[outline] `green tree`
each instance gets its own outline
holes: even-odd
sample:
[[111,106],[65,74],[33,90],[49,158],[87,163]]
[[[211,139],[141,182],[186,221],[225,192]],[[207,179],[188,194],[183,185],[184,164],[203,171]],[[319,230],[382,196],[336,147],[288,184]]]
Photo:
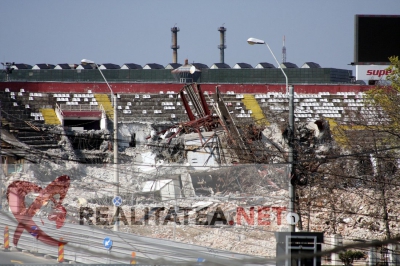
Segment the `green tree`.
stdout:
[[388,84],[379,85],[372,89],[366,92],[366,102],[371,111],[374,112],[377,117],[380,121],[379,127],[379,131],[389,133],[393,137],[400,138],[400,104],[399,106],[400,98],[400,62],[398,56],[394,57],[389,57],[391,64],[387,69],[392,72],[387,76],[387,81],[391,82]]
[[347,251],[340,253],[339,252],[339,257],[341,261],[342,261],[344,265],[349,266],[347,265],[352,265],[353,261],[356,260],[361,259],[365,257],[364,253],[360,251],[347,250]]

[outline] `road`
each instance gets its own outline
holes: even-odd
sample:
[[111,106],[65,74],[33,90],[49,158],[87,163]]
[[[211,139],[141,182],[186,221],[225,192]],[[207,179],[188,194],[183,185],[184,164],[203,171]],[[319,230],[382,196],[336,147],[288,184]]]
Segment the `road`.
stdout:
[[[238,266],[254,264],[263,265],[270,263],[265,258],[256,256],[209,248],[200,245],[190,244],[164,239],[146,237],[124,232],[117,232],[99,228],[98,227],[67,223],[62,227],[58,229],[55,226],[48,223],[43,225],[39,221],[35,221],[45,233],[57,239],[61,238],[68,243],[64,246],[65,255],[65,259],[87,264],[108,263],[120,263],[129,264],[132,258],[132,252],[135,252],[135,260],[140,264],[155,264],[151,262],[161,262],[159,264],[187,264],[192,265],[198,261],[204,261],[202,265],[208,264],[213,265],[225,265]],[[50,254],[56,257],[58,250],[57,246],[49,245],[40,241],[35,241],[35,238],[25,230],[18,242],[18,247],[24,249],[30,249],[34,248],[43,254]],[[18,223],[10,213],[2,212],[0,216],[0,232],[4,226],[8,226],[11,238]],[[17,257],[13,256],[1,263],[10,263],[12,259],[25,262],[36,257],[26,255],[21,257],[21,254],[16,254]],[[110,251],[104,245],[104,240],[108,238],[111,239],[113,244]],[[39,263],[45,262],[50,265],[55,262],[49,261],[42,259]],[[2,234],[0,233],[0,244],[3,239]]]
[[0,265],[3,264],[16,264],[14,265],[21,264],[55,264],[58,262],[54,259],[46,259],[42,256],[43,257],[32,255],[34,254],[19,252],[21,251],[6,251],[0,250]]

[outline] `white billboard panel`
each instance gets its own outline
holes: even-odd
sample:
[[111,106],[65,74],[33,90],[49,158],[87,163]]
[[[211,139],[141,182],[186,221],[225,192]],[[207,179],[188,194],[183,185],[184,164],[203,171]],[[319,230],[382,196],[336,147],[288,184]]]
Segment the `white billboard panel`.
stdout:
[[356,65],[356,79],[359,80],[386,80],[387,75],[391,73],[391,70],[386,69],[390,66],[388,65]]

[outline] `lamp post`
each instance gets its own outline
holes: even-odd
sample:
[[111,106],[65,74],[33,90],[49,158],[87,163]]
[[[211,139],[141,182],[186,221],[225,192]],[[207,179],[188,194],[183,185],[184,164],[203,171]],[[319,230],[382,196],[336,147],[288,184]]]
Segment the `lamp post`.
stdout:
[[[254,38],[250,38],[246,41],[251,45],[258,44],[265,44],[268,48],[274,59],[278,65],[282,72],[285,77],[286,83],[286,93],[289,98],[289,119],[288,138],[289,154],[288,158],[288,162],[290,166],[289,191],[289,207],[288,211],[291,213],[295,213],[295,204],[294,206],[295,198],[295,190],[294,186],[291,181],[295,173],[294,164],[294,142],[293,144],[294,136],[294,87],[288,84],[288,79],[286,73],[280,65],[274,54],[267,43],[262,40]],[[295,224],[290,224],[290,231],[295,233]]]
[[[117,117],[118,119],[117,110],[117,95],[113,93],[113,91],[99,67],[97,67],[100,73],[108,87],[111,93],[111,98],[113,102],[114,121],[113,124],[113,148],[114,154],[113,152],[114,158],[114,180],[115,186],[114,193],[114,197],[119,196],[119,185],[118,162],[118,124]],[[119,218],[118,207],[114,205],[114,217],[117,216],[115,224],[114,222],[114,226],[113,230],[115,231],[119,231]],[[87,59],[82,59],[81,62],[83,64],[95,64],[95,62]]]

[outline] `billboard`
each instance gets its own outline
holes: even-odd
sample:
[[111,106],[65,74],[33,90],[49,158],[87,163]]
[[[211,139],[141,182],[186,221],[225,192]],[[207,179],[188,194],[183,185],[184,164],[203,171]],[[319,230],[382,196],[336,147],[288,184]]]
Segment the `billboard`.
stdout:
[[355,45],[354,62],[355,64],[364,63],[389,63],[389,56],[400,56],[400,15],[355,15]]
[[388,70],[389,65],[356,65],[356,79],[359,80],[386,80],[387,75],[391,73],[391,70]]

